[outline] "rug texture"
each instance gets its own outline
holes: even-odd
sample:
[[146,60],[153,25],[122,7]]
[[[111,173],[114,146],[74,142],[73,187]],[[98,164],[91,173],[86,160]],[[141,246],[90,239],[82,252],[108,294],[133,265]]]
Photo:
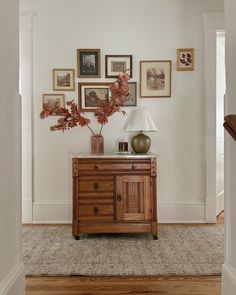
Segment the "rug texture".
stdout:
[[44,275],[53,276],[60,275],[64,276],[73,275],[99,276],[130,275],[219,275],[221,272],[221,267],[223,263],[223,226],[171,226],[161,225],[159,228],[159,240],[153,240],[151,234],[120,234],[82,235],[80,240],[75,240],[71,233],[71,228],[67,226],[53,227],[23,227],[23,246],[24,262],[26,266],[26,275],[31,276]]

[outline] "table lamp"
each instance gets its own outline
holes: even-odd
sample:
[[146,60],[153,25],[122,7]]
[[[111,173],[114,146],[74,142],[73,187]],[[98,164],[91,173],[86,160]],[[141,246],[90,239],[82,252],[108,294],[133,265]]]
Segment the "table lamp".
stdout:
[[132,148],[135,153],[147,153],[149,150],[151,145],[151,141],[150,137],[142,133],[142,132],[146,132],[157,131],[155,124],[152,119],[150,113],[144,108],[138,108],[130,113],[127,121],[125,126],[125,130],[128,131],[135,131],[140,132],[132,138],[131,143]]

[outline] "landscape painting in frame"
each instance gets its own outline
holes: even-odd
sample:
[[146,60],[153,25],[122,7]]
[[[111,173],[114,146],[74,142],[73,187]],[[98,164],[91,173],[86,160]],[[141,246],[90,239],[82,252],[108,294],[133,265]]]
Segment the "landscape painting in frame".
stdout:
[[95,83],[83,82],[85,83],[80,83],[78,84],[79,104],[81,110],[85,112],[94,112],[104,101],[108,101],[108,100],[110,96],[110,83],[94,82]]
[[137,90],[137,83],[135,82],[128,82],[129,90],[129,91],[125,98],[124,106],[137,106],[137,96],[136,92],[137,94],[136,88]]
[[159,61],[140,61],[140,97],[154,97],[152,98],[159,97],[170,97],[171,95],[171,61],[169,60],[163,60]]
[[132,55],[106,55],[105,58],[105,74],[106,78],[113,78],[117,77],[120,73],[125,73],[123,72],[129,71],[130,78],[132,78]]
[[101,74],[100,65],[100,49],[77,49],[77,76],[79,77],[92,78],[100,78]]
[[45,109],[45,104],[47,104],[47,109],[51,111],[52,111],[52,115],[58,115],[55,113],[61,109],[59,108],[65,108],[65,95],[63,94],[43,94],[42,97],[42,101],[43,109]]
[[67,91],[71,91],[75,90],[74,75],[74,69],[53,69],[53,90],[58,91],[62,91],[60,90]]
[[181,49],[177,49],[177,71],[193,71],[194,69],[194,48],[185,48]]

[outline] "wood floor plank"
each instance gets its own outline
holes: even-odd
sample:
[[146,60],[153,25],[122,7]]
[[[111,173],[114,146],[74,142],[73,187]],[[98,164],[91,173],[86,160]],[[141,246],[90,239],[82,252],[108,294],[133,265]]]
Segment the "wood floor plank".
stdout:
[[156,277],[83,277],[75,276],[73,277],[26,277],[26,295],[59,295],[63,294],[68,295],[74,295],[78,294],[83,295],[122,295],[147,294],[180,295],[220,295],[221,276],[190,276],[178,277],[180,276],[166,277],[162,276]]

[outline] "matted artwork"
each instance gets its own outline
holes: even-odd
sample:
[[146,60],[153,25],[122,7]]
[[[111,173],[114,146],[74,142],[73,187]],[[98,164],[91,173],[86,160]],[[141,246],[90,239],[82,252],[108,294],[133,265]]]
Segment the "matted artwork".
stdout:
[[100,78],[101,74],[100,65],[100,49],[77,49],[77,76],[79,77],[92,78]]
[[193,71],[194,69],[194,48],[183,48],[181,49],[177,49],[177,71]]
[[110,96],[110,83],[94,82],[92,83],[86,82],[82,83],[78,83],[79,107],[85,112],[93,112],[95,111],[97,107],[99,107],[101,103],[108,100]]
[[52,115],[57,115],[56,112],[61,108],[65,108],[65,95],[63,94],[43,94],[42,97],[42,105],[43,109],[45,108],[45,104],[48,104],[48,109],[52,111]]
[[105,77],[108,78],[114,78],[118,76],[118,74],[123,73],[126,71],[129,71],[130,77],[131,79],[132,77],[132,55],[106,55],[105,58]]
[[58,91],[62,91],[60,90],[67,91],[71,91],[75,90],[75,83],[74,81],[75,77],[75,73],[74,69],[53,69],[53,90]]
[[135,82],[128,82],[129,88],[129,92],[126,96],[124,104],[124,106],[137,106],[137,83]]
[[140,97],[170,97],[171,95],[171,60],[163,60],[159,61],[140,61]]

